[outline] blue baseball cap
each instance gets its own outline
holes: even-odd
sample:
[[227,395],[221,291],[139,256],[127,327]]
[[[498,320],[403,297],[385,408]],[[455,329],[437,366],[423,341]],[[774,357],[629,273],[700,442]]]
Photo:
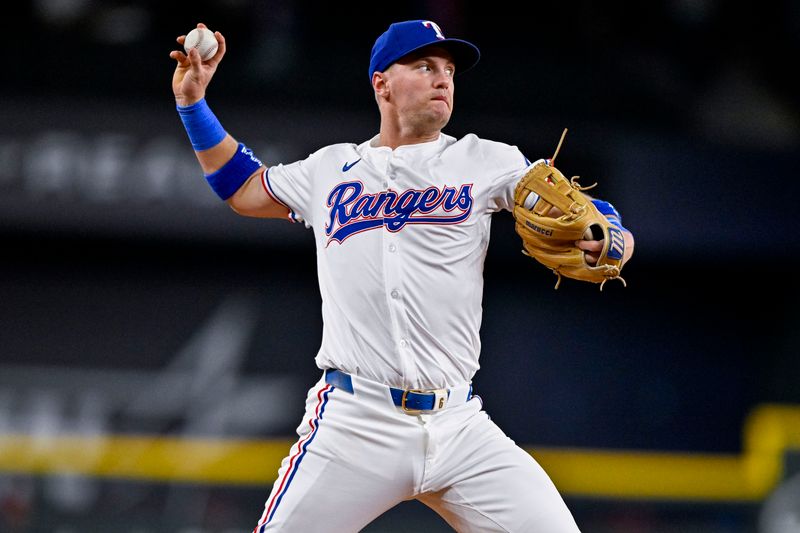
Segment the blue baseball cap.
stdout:
[[443,46],[452,54],[459,73],[463,72],[473,67],[478,61],[480,57],[480,51],[474,44],[460,39],[445,38],[441,29],[435,22],[424,20],[413,20],[390,24],[388,29],[376,40],[371,53],[369,72],[370,81],[375,71],[382,72],[392,64],[406,55],[429,45],[436,45]]

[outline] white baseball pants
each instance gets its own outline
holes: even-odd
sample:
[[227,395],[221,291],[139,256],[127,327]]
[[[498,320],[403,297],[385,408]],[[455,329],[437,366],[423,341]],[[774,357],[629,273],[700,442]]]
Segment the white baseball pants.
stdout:
[[517,446],[487,416],[478,397],[468,398],[469,386],[452,390],[445,409],[429,414],[409,415],[395,405],[385,385],[352,376],[352,393],[328,384],[323,377],[308,393],[304,419],[297,431],[299,438],[283,461],[255,533],[277,532],[298,533],[343,533],[358,532],[383,513],[405,500],[416,499],[433,509],[458,532],[575,533],[579,530],[569,510],[548,476],[529,454]]

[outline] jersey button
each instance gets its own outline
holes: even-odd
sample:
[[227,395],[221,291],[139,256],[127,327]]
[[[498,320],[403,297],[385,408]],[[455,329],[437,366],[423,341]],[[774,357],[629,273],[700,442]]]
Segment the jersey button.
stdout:
[[397,248],[398,247],[394,244],[390,244],[388,248],[389,252],[393,253],[396,252]]
[[407,341],[404,339],[402,339],[399,344],[400,344],[400,346],[404,348],[408,345],[408,341]]
[[390,294],[393,299],[395,299],[399,298],[400,294],[399,290],[395,289],[393,290],[392,290]]

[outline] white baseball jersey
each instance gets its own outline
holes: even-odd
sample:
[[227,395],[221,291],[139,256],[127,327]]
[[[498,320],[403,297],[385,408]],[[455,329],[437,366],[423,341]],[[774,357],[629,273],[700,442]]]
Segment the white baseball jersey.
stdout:
[[376,145],[377,137],[361,144],[337,144],[322,148],[302,161],[268,168],[262,175],[263,186],[272,197],[290,209],[290,220],[303,221],[315,231],[319,282],[322,297],[323,337],[316,361],[320,368],[335,368],[394,387],[432,389],[450,387],[469,382],[479,367],[484,261],[489,240],[491,214],[501,209],[512,210],[514,187],[530,164],[518,148],[469,135],[459,140],[442,133],[436,141],[390,148]]
[[[436,141],[392,148],[375,146],[377,139],[360,144],[338,144],[321,149],[300,162],[272,167],[261,175],[266,191],[290,209],[289,219],[304,221],[315,233],[324,328],[317,364],[324,369],[337,369],[348,374],[327,371],[307,395],[305,417],[297,429],[298,439],[282,462],[255,532],[357,532],[396,504],[414,498],[433,509],[456,530],[464,533],[515,532],[578,533],[577,525],[551,480],[534,459],[504,434],[484,412],[479,398],[471,395],[469,383],[478,368],[484,261],[489,240],[491,213],[512,208],[514,187],[530,164],[516,147],[468,136],[460,140],[441,134]],[[410,412],[405,409],[406,390],[399,404],[390,389],[445,389],[435,410]]]

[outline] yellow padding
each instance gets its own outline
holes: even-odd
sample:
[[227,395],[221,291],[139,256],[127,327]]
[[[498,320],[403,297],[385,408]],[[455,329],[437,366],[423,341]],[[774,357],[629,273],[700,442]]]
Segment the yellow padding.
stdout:
[[744,427],[744,449],[741,455],[669,453],[611,450],[581,450],[526,448],[550,475],[557,487],[565,494],[620,498],[728,501],[757,501],[763,499],[782,477],[784,455],[787,450],[800,448],[800,406],[778,405],[759,405],[749,414]]
[[[544,468],[564,495],[636,499],[700,500],[717,501],[756,501],[761,499],[781,480],[784,454],[788,449],[800,449],[800,406],[762,405],[752,411],[744,426],[744,452],[740,455],[651,452],[619,450],[525,448]],[[0,435],[0,473],[40,474],[70,474],[126,479],[235,485],[268,485],[274,480],[281,461],[289,452],[293,442],[288,440],[238,440],[173,438],[158,436],[123,436],[119,435],[69,436],[11,435]]]
[[69,473],[108,477],[164,481],[196,482],[230,484],[266,484],[272,481],[284,456],[288,453],[292,442],[285,440],[269,440],[255,441],[211,439],[184,439],[153,436],[59,436],[47,437],[24,435],[0,435],[0,472],[44,474]]
[[774,484],[773,472],[777,470],[773,460],[760,465],[758,480],[747,479],[743,458],[736,456],[697,454],[648,453],[631,451],[565,450],[537,449],[529,451],[549,474],[560,491],[565,494],[614,498],[696,500],[749,500],[758,499],[765,493],[765,489]]

